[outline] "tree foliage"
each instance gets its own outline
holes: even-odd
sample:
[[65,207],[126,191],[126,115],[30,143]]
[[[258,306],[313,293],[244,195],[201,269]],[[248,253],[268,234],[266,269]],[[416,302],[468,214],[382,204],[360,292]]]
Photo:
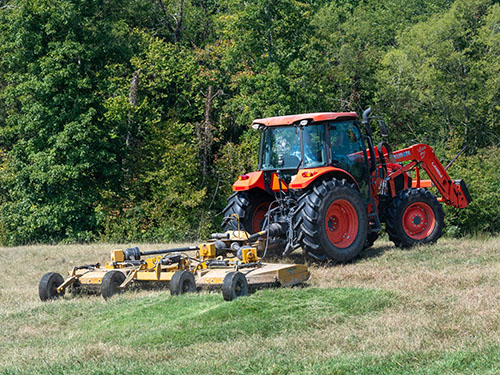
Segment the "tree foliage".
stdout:
[[134,47],[127,38],[117,4],[97,1],[39,1],[11,2],[2,15],[1,52],[1,67],[3,114],[1,136],[5,159],[1,177],[5,203],[0,208],[8,242],[43,241],[55,241],[69,238],[86,240],[92,238],[97,224],[94,210],[101,188],[107,184],[118,185],[121,179],[121,171],[116,162],[119,157],[119,150],[115,149],[109,139],[114,130],[103,127],[100,118],[103,114],[103,82],[107,80],[105,67],[108,63],[130,59],[134,54]]
[[[389,122],[394,148],[417,141],[431,144],[445,160],[467,144],[467,161],[480,165],[466,176],[473,181],[492,178],[490,167],[481,168],[483,152],[494,153],[500,137],[500,5],[488,0],[365,1],[351,0],[320,1],[302,0],[257,1],[229,0],[120,0],[13,0],[1,2],[0,21],[0,242],[7,244],[60,241],[116,240],[167,240],[206,235],[221,219],[217,217],[236,175],[255,168],[258,139],[247,125],[257,117],[321,111],[361,110],[371,104]],[[486,225],[451,214],[450,222],[460,233],[478,230],[499,231],[497,225]],[[472,182],[472,191],[480,199],[496,194],[496,190]],[[466,171],[458,166],[456,174]]]
[[378,75],[379,89],[377,93],[380,105],[386,109],[394,126],[404,128],[416,139],[445,148],[449,146],[457,148],[468,145],[471,153],[475,153],[478,148],[498,144],[500,108],[497,104],[499,91],[496,83],[498,79],[498,52],[493,47],[499,39],[498,28],[498,5],[490,6],[489,1],[477,0],[456,1],[449,11],[434,16],[426,22],[419,23],[400,36],[397,47],[387,53],[383,61],[383,66]]

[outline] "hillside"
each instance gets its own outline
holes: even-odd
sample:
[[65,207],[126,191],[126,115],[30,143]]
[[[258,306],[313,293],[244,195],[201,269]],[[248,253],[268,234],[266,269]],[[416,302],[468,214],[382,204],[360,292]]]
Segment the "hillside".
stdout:
[[[355,263],[336,267],[313,266],[311,282],[304,288],[265,290],[229,303],[224,302],[219,294],[204,293],[172,298],[167,291],[134,291],[105,302],[99,297],[77,297],[43,304],[38,300],[37,285],[41,275],[50,270],[64,273],[73,265],[106,259],[109,250],[118,245],[71,245],[0,248],[0,318],[1,322],[0,349],[0,374],[191,374],[195,373],[218,374],[495,374],[500,372],[500,238],[461,240],[441,239],[437,245],[402,251],[380,240]],[[161,248],[161,245],[141,245],[143,249]]]

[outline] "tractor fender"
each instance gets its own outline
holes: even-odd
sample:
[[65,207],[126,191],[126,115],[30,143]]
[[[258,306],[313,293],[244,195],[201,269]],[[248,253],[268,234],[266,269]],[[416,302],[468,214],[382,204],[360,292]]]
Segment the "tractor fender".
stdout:
[[233,191],[244,191],[249,190],[256,187],[265,190],[264,173],[263,171],[253,172],[249,173],[239,176],[238,180],[232,185]]
[[308,187],[312,182],[317,181],[320,177],[328,175],[341,180],[346,179],[349,183],[354,184],[359,191],[359,187],[353,176],[346,171],[342,169],[334,167],[320,167],[317,168],[300,169],[297,174],[292,180],[289,186],[292,189],[304,189]]

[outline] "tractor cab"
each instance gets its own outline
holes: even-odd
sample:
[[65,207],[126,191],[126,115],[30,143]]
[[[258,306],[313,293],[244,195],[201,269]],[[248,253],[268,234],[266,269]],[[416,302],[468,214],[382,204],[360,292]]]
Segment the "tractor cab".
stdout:
[[307,169],[313,169],[325,167],[334,167],[345,171],[351,175],[356,182],[367,181],[369,173],[366,150],[357,121],[357,116],[352,113],[328,113],[296,116],[288,116],[254,121],[253,127],[262,131],[259,158],[259,171],[282,171],[286,179],[290,180],[292,175],[296,174],[298,170]]

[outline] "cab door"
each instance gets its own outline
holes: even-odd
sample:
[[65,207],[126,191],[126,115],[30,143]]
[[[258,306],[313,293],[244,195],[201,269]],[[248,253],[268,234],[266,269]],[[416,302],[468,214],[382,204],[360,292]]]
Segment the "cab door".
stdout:
[[366,150],[360,130],[354,121],[346,121],[342,122],[330,122],[328,128],[329,145],[331,156],[331,165],[344,170],[351,174],[356,179],[362,195],[366,200],[370,197],[369,186],[369,170]]

